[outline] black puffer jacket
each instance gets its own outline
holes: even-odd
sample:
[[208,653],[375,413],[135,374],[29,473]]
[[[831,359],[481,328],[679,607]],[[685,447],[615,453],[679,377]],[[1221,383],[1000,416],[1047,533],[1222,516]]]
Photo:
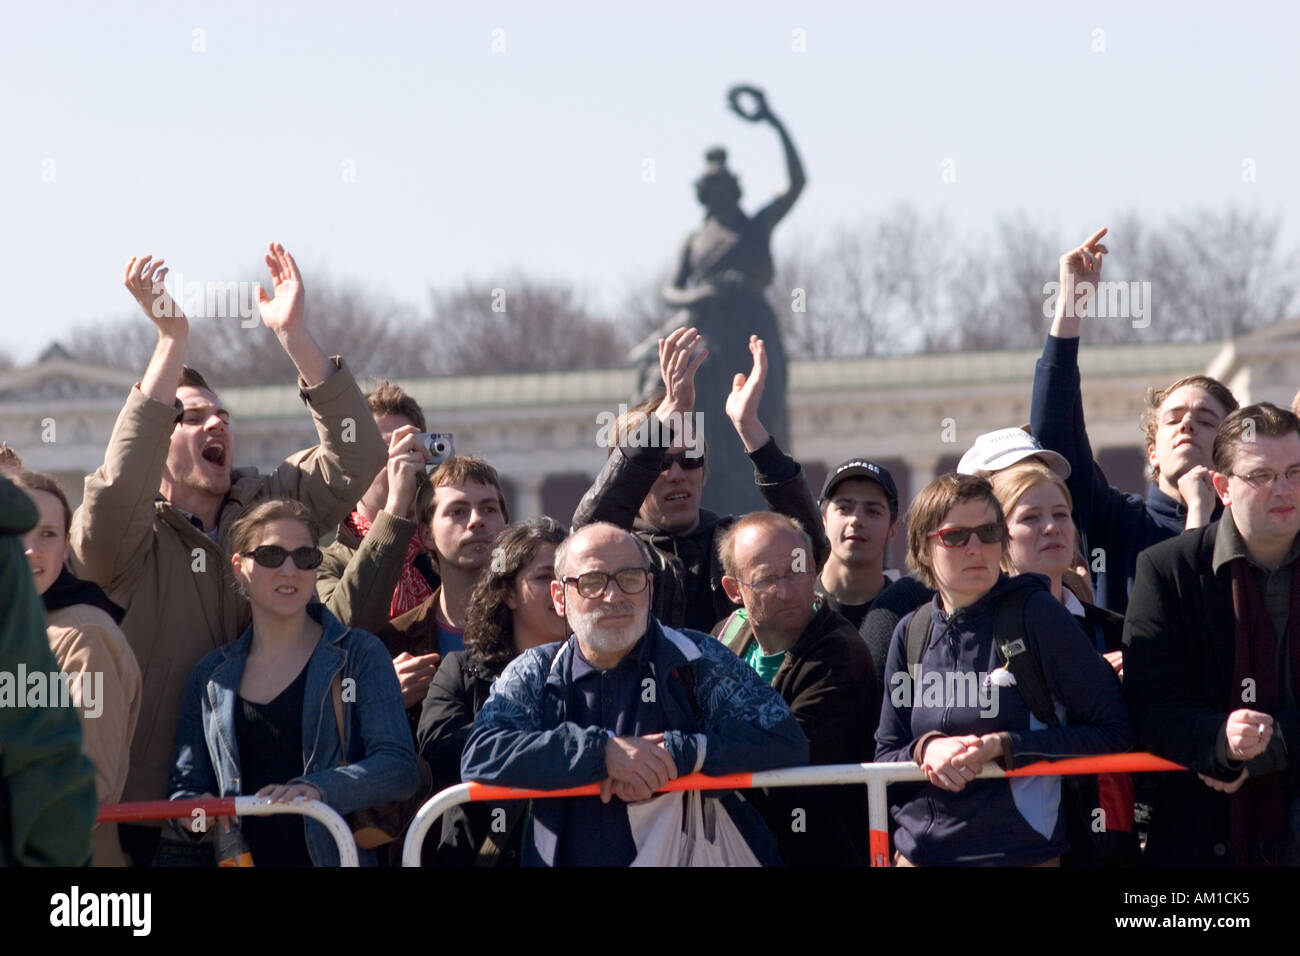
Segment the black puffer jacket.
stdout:
[[[644,525],[636,519],[642,502],[662,471],[664,448],[618,447],[610,454],[604,467],[579,504],[572,521],[574,530],[596,522],[608,522],[635,532],[655,551],[653,615],[666,626],[710,632],[716,622],[730,614],[734,607],[720,585],[723,571],[717,552],[717,538],[738,516],[723,516],[701,509],[699,525],[687,534],[675,535]],[[819,513],[799,464],[778,447],[774,438],[749,456],[755,467],[755,484],[770,509],[798,520],[813,539],[815,570],[820,571],[830,553]]]

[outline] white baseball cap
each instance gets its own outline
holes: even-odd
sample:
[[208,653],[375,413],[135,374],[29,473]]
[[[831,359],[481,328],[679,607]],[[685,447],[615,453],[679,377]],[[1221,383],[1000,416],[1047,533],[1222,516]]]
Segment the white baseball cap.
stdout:
[[983,434],[977,437],[974,444],[961,458],[957,467],[957,473],[970,475],[1000,471],[1027,458],[1035,457],[1064,480],[1072,473],[1069,463],[1061,454],[1044,448],[1026,429],[1011,427]]

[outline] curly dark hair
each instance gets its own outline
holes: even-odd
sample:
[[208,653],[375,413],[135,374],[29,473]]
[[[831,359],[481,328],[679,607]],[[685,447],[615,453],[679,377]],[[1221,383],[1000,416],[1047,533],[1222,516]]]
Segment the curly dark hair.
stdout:
[[544,544],[558,547],[568,535],[568,530],[551,518],[542,516],[515,523],[502,530],[493,543],[492,558],[488,568],[479,578],[470,596],[463,639],[467,658],[476,663],[486,665],[504,665],[515,657],[512,612],[505,602],[505,595],[513,590],[520,574],[535,558]]

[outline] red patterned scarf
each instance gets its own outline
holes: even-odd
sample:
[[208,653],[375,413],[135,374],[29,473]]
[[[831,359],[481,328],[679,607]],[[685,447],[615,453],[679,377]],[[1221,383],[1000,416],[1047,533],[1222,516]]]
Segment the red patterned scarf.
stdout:
[[[425,551],[416,534],[411,540],[404,558],[401,573],[391,601],[389,615],[390,619],[396,618],[422,603],[432,595],[432,589],[423,575],[414,565],[413,561]],[[351,516],[344,522],[344,526],[364,540],[374,524],[358,512],[353,512]]]

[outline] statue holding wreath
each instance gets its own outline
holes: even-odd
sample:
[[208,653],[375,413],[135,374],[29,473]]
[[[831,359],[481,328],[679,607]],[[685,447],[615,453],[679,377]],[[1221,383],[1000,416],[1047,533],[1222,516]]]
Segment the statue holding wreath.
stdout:
[[730,109],[748,121],[769,123],[776,131],[783,147],[790,185],[751,217],[740,208],[741,191],[738,179],[727,166],[726,150],[716,146],[706,153],[706,168],[695,184],[696,196],[705,209],[704,221],[683,243],[671,281],[661,292],[666,303],[678,309],[669,322],[632,354],[641,366],[640,386],[643,397],[660,385],[656,340],[676,328],[696,327],[703,338],[709,356],[696,375],[696,411],[701,413],[708,444],[709,479],[704,490],[704,507],[723,513],[740,513],[764,506],[754,487],[752,467],[723,410],[735,373],[749,374],[753,365],[748,339],[755,334],[764,341],[768,363],[767,380],[760,406],[760,419],[784,451],[790,451],[786,396],[787,366],[777,319],[764,293],[775,273],[769,244],[773,228],[787,215],[807,183],[799,156],[783,124],[770,109],[761,90],[741,85],[729,91]]

